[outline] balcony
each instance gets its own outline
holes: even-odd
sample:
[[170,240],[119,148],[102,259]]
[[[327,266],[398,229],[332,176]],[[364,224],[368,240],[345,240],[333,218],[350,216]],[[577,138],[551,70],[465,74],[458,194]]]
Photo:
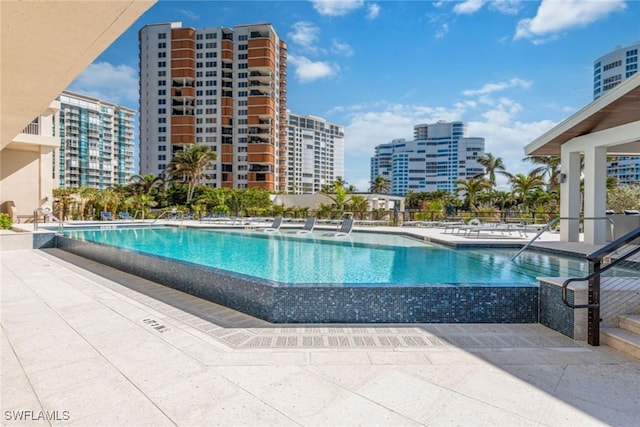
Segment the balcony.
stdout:
[[258,81],[262,83],[270,83],[272,80],[272,73],[267,71],[262,72],[260,71],[253,71],[249,73],[249,81]]

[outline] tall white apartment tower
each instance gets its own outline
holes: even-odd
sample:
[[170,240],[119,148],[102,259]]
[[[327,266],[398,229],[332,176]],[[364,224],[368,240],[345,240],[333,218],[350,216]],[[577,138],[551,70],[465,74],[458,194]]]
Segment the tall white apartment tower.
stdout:
[[343,126],[331,123],[319,117],[300,115],[288,112],[288,167],[287,192],[295,194],[309,194],[321,191],[324,186],[332,183],[339,177],[344,177],[344,130]]
[[[594,99],[596,99],[603,95],[631,76],[638,72],[639,62],[640,42],[628,46],[623,48],[620,47],[611,52],[606,54],[594,61],[594,83],[593,87]],[[607,164],[608,175],[616,178],[619,184],[630,184],[640,182],[640,157],[636,156],[618,156]]]
[[58,98],[60,105],[59,117],[60,129],[60,146],[54,153],[54,167],[61,188],[89,187],[99,189],[103,189],[115,184],[125,185],[134,173],[134,139],[135,111],[100,99],[65,91]]
[[468,179],[483,173],[484,169],[477,161],[478,157],[484,153],[484,138],[466,136],[466,128],[463,122],[438,122],[434,124],[421,124],[414,126],[414,140],[397,139],[375,147],[375,155],[371,160],[371,182],[377,176],[381,176],[389,182],[393,194],[404,195],[410,190],[414,192],[432,192],[440,190],[456,194],[458,179]]
[[216,187],[237,188],[264,188],[270,191],[280,191],[286,188],[287,157],[286,106],[286,43],[280,39],[270,24],[241,25],[233,27],[183,28],[179,22],[146,25],[139,32],[140,64],[140,173],[162,175],[175,152],[190,144],[207,145],[218,154],[212,168],[207,172],[210,177],[205,183]]

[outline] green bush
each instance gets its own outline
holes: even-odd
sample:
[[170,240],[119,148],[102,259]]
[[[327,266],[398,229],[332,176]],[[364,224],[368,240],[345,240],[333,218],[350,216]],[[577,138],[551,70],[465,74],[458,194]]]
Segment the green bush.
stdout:
[[9,216],[9,215],[4,213],[0,213],[0,229],[7,230],[11,229],[12,227],[12,220]]

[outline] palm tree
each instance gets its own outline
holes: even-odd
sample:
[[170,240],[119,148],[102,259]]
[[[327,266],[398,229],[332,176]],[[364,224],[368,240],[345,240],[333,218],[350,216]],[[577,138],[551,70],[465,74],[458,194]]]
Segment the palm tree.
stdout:
[[147,174],[145,175],[133,175],[129,180],[130,184],[135,192],[141,194],[149,194],[153,188],[159,188],[164,186],[165,181],[162,177],[151,174]]
[[216,159],[216,154],[207,146],[191,144],[176,152],[167,167],[167,171],[172,180],[177,180],[187,183],[187,204],[192,199],[195,187],[198,185],[201,179],[206,177],[204,170],[210,165],[211,161]]
[[528,156],[523,159],[523,161],[527,161],[540,166],[539,168],[533,169],[540,171],[543,175],[547,175],[548,179],[548,190],[558,192],[560,183],[559,179],[561,171],[561,156]]
[[55,188],[52,192],[55,199],[54,201],[57,212],[56,213],[60,219],[64,221],[64,220],[68,219],[69,214],[74,201],[73,195],[76,193],[76,190],[72,188]]
[[371,185],[369,191],[373,193],[388,193],[389,191],[389,182],[383,177],[379,175],[378,174],[370,183]]
[[366,198],[362,196],[355,195],[351,197],[351,198],[347,206],[351,211],[359,213],[360,219],[363,219],[364,214],[367,210],[369,206],[369,202]]
[[527,175],[520,173],[514,175],[508,174],[508,178],[512,188],[512,190],[518,201],[527,207],[529,207],[529,203],[532,193],[537,189],[542,189],[545,185],[545,181],[543,176],[544,172],[541,168],[536,168]]
[[492,188],[495,187],[496,181],[496,172],[505,171],[505,166],[502,157],[494,157],[493,154],[487,152],[478,157],[476,161],[485,168],[485,173],[480,175],[475,176],[474,178],[478,178],[483,177],[488,175],[488,180]]
[[486,179],[480,179],[472,178],[468,180],[464,180],[460,179],[455,182],[460,186],[457,189],[457,193],[464,192],[465,196],[470,209],[476,210],[476,204],[479,193],[489,188],[491,185]]

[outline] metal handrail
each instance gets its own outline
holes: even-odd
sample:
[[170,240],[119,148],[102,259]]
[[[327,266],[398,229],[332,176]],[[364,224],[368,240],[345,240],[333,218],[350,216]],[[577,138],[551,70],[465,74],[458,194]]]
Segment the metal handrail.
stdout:
[[511,261],[515,260],[518,256],[533,244],[544,232],[549,230],[551,226],[560,220],[608,220],[610,224],[611,228],[611,235],[614,236],[614,231],[615,223],[612,218],[606,217],[557,217],[552,220],[546,225],[524,246],[511,258]]
[[64,230],[64,222],[55,216],[50,209],[40,208],[36,208],[33,213],[34,231],[37,231],[39,228],[39,224],[38,213],[42,213],[46,216],[49,216],[54,219],[58,222],[58,233],[62,233]]
[[[619,263],[640,252],[640,245],[634,248],[615,260],[602,267],[601,265],[604,258],[608,255],[616,251],[621,247],[639,238],[640,238],[640,227],[633,230],[610,243],[584,257],[590,262],[590,269],[591,273],[588,276],[580,278],[570,278],[564,281],[562,285],[562,301],[568,307],[573,309],[580,308],[588,308],[588,323],[587,327],[588,331],[588,343],[594,346],[599,346],[600,316],[600,278],[601,274]],[[570,283],[577,281],[584,281],[589,280],[588,289],[588,300],[587,304],[573,304],[568,301],[567,294],[567,288]]]
[[162,216],[168,213],[175,213],[179,214],[182,219],[183,214],[182,211],[174,209],[168,209],[164,211],[157,217],[152,221],[151,225],[155,224],[158,220],[162,218]]
[[533,244],[542,234],[550,229],[555,223],[561,219],[560,217],[556,217],[547,224],[524,246],[511,258],[511,261],[515,260],[518,256]]

